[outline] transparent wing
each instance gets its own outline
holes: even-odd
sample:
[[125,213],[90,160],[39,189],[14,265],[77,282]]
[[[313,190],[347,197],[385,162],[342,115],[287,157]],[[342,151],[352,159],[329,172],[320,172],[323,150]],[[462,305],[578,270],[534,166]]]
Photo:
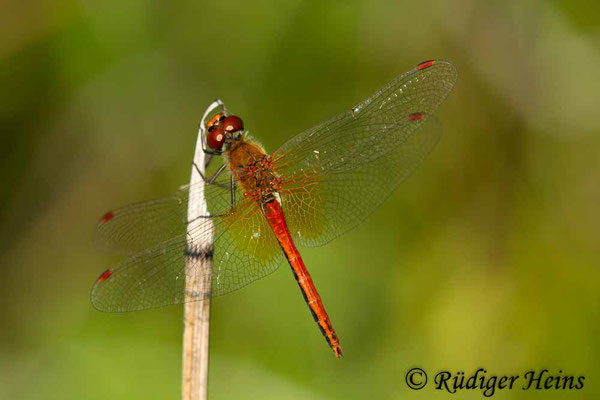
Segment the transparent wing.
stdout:
[[[212,185],[197,184],[183,186],[173,194],[152,200],[134,203],[108,212],[98,222],[95,233],[95,242],[100,249],[119,254],[135,254],[167,240],[185,234],[188,223],[187,218],[187,207],[190,200],[196,200],[201,196],[205,196],[211,215],[217,215],[229,212],[232,206],[231,199],[230,174],[222,173]],[[240,198],[240,192],[236,191],[236,199]],[[201,186],[205,186],[203,192]]]
[[395,79],[382,89],[355,107],[322,124],[303,132],[286,143],[274,154],[274,165],[279,175],[283,178],[281,194],[284,209],[290,230],[299,244],[317,246],[326,243],[355,226],[379,206],[404,178],[409,175],[431,150],[439,138],[439,127],[432,115],[454,86],[457,78],[457,72],[452,64],[442,61],[427,61]]
[[[221,186],[207,185],[206,196],[211,216],[195,222],[193,230],[186,232],[187,203],[199,194],[197,187],[184,187],[172,196],[147,202],[139,203],[109,213],[100,221],[97,237],[101,245],[121,251],[134,251],[140,248],[146,249],[132,255],[128,259],[103,273],[92,288],[92,301],[95,307],[103,311],[116,312],[139,310],[186,302],[185,283],[186,275],[199,277],[203,272],[186,270],[186,257],[205,257],[210,255],[210,248],[203,253],[196,250],[195,243],[202,243],[207,236],[213,236],[214,243],[212,272],[210,277],[213,292],[200,294],[197,299],[219,296],[238,289],[273,272],[283,258],[276,239],[269,227],[258,205],[250,199],[242,197],[232,210],[230,191]],[[229,182],[226,176],[220,183]]]
[[[323,244],[356,225],[372,212],[399,183],[425,156],[435,144],[439,134],[431,115],[453,87],[457,72],[451,64],[441,61],[425,62],[393,81],[383,89],[351,110],[292,139],[274,154],[274,165],[282,180],[281,198],[290,230],[298,242],[309,245]],[[198,276],[198,271],[186,271],[185,258],[204,256],[195,252],[194,245],[208,235],[214,235],[213,271],[211,275],[212,293],[204,293],[201,297],[217,296],[237,289],[274,271],[283,257],[276,240],[257,204],[235,192],[236,206],[232,210],[229,177],[225,176],[212,185],[206,186],[206,197],[211,217],[197,222],[193,230],[187,232],[187,203],[200,194],[197,186],[184,187],[173,195],[161,199],[140,203],[107,213],[99,223],[96,236],[98,244],[103,248],[132,255],[127,260],[102,274],[92,290],[92,303],[103,311],[125,311],[146,309],[185,302],[185,275]]]

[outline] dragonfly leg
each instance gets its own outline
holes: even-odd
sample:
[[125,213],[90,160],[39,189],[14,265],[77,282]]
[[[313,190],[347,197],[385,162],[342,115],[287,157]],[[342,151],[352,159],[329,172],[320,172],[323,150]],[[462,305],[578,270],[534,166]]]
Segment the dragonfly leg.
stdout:
[[[235,208],[236,200],[236,196],[235,196],[237,184],[235,179],[232,175],[230,178],[231,208],[230,211],[231,211]],[[198,219],[204,218],[217,217],[221,217],[227,215],[227,213],[218,214],[207,216],[200,216],[188,221],[188,224]],[[215,176],[207,180],[200,172],[194,162],[194,166],[200,174],[207,184],[214,184],[212,181],[214,181]],[[217,175],[224,170],[224,165],[214,174]],[[216,185],[225,189],[226,189],[225,185],[221,184],[215,184]]]
[[231,176],[230,184],[231,186],[231,208],[232,210],[235,208],[236,196],[235,198],[236,188],[236,182],[233,176]]
[[193,165],[196,170],[203,180],[204,180],[205,184],[213,184],[217,177],[225,170],[226,166],[226,164],[224,164],[209,178],[206,177],[201,171],[195,162],[194,161]]
[[205,171],[207,169],[210,164],[213,158],[213,154],[207,154],[207,155],[204,167],[205,167]]

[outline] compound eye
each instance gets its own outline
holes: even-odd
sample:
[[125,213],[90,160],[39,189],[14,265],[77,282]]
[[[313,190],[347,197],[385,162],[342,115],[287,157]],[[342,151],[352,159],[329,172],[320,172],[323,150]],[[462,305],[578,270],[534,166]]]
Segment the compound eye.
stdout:
[[225,117],[221,114],[217,114],[214,116],[207,122],[206,127],[208,131],[210,131],[220,124],[220,122],[222,122],[224,118]]
[[242,130],[244,128],[242,119],[240,117],[233,115],[229,116],[228,116],[223,120],[222,125],[224,131],[230,133]]
[[223,144],[225,139],[225,135],[222,126],[214,126],[208,134],[207,139],[207,144],[211,149],[215,150],[219,150]]

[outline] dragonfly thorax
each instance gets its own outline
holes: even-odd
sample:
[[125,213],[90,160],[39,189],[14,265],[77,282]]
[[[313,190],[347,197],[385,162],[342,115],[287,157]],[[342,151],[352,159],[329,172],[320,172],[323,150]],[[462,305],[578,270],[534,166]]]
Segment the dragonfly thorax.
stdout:
[[274,172],[272,162],[272,157],[268,156],[260,145],[250,140],[245,135],[236,140],[232,141],[225,151],[229,161],[229,167],[233,175],[244,191],[244,196],[249,197],[260,203],[267,201],[272,198],[279,190],[281,186],[281,178]]

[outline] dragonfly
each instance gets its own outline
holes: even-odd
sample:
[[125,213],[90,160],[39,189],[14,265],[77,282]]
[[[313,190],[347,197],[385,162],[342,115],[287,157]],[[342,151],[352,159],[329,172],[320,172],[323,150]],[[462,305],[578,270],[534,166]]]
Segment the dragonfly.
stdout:
[[[125,260],[103,272],[93,285],[91,301],[99,311],[120,312],[148,309],[187,302],[185,279],[191,274],[207,274],[210,290],[197,294],[194,301],[224,295],[272,273],[286,258],[317,326],[338,359],[343,355],[339,340],[311,277],[296,246],[321,246],[343,234],[367,218],[421,162],[437,143],[440,136],[439,124],[433,114],[452,90],[457,80],[457,70],[451,63],[440,60],[428,60],[418,64],[354,107],[290,139],[270,155],[247,131],[241,118],[229,112],[222,102],[217,100],[208,107],[200,125],[202,148],[207,155],[207,165],[219,159],[222,163],[211,177],[202,175],[202,182],[185,186],[168,196],[115,209],[103,215],[97,225],[95,238],[100,248],[128,256]],[[206,271],[191,271],[189,257],[211,259],[213,267]],[[191,221],[188,216],[188,205],[201,199],[205,200],[206,212]],[[199,244],[213,242],[212,248],[204,248]]]

